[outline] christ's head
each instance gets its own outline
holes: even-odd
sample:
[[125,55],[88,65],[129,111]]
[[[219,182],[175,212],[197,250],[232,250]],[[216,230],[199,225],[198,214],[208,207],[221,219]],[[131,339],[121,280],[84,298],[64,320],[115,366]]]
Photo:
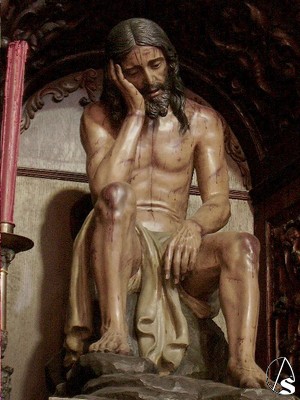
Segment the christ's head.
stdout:
[[146,112],[149,117],[154,119],[167,114],[169,105],[180,124],[183,134],[188,128],[188,122],[184,110],[185,100],[182,83],[178,73],[179,67],[177,54],[174,48],[164,31],[155,22],[145,19],[135,18],[121,22],[112,29],[108,36],[105,49],[105,69],[103,87],[102,99],[109,108],[113,122],[117,125],[121,123],[126,114],[126,106],[121,94],[119,91],[109,79],[108,72],[109,61],[111,60],[116,64],[120,64],[125,78],[135,86],[141,93],[145,100]]

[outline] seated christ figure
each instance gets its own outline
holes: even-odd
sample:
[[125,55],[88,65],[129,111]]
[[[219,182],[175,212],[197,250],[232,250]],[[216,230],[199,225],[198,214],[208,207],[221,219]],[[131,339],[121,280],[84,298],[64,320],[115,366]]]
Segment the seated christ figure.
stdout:
[[[139,292],[135,323],[140,355],[153,361],[162,372],[172,372],[179,366],[188,345],[188,327],[180,305],[181,301],[186,302],[198,317],[209,318],[217,315],[216,294],[225,317],[228,335],[229,355],[227,370],[227,383],[243,387],[265,387],[265,374],[254,361],[259,303],[258,273],[259,241],[250,233],[218,232],[227,222],[230,216],[228,173],[224,153],[223,124],[215,111],[185,98],[183,85],[178,73],[179,67],[177,53],[163,30],[154,22],[144,19],[130,19],[120,23],[109,33],[106,44],[103,90],[100,101],[86,106],[81,121],[81,141],[86,153],[86,168],[94,206],[75,241],[65,345],[69,352],[69,362],[84,352],[83,342],[93,335],[92,297],[89,282],[90,277],[94,279],[100,308],[101,324],[97,339],[89,345],[88,351],[130,354],[126,309],[128,292]],[[192,217],[186,217],[191,179],[195,169],[202,204]]]

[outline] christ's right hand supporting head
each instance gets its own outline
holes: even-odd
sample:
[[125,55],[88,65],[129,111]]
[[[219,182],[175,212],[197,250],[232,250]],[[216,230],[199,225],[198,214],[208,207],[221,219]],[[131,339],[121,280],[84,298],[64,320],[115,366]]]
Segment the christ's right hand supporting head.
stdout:
[[144,98],[134,85],[127,80],[124,76],[120,65],[114,63],[110,59],[109,72],[110,79],[114,82],[115,86],[119,89],[126,103],[128,113],[131,114],[145,113],[145,105]]

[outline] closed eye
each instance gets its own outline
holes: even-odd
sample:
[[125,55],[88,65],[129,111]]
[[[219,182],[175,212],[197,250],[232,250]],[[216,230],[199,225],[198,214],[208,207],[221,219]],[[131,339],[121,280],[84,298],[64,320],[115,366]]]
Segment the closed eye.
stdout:
[[154,69],[156,69],[160,68],[164,60],[165,59],[161,57],[159,58],[158,58],[154,60],[153,59],[150,63],[150,67]]
[[152,64],[152,68],[155,69],[159,68],[161,66],[161,62],[157,62],[159,63]]

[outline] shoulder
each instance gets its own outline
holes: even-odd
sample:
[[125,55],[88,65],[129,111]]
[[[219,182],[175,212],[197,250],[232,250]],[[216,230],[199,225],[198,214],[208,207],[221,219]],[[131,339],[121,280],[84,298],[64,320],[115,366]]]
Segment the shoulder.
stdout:
[[88,135],[92,132],[98,132],[98,134],[103,133],[114,135],[114,130],[111,125],[108,113],[105,106],[100,102],[95,102],[97,103],[92,103],[85,107],[81,119],[81,135]]
[[85,150],[89,154],[93,154],[96,148],[105,146],[109,143],[111,143],[114,137],[114,131],[111,126],[105,107],[99,102],[93,103],[86,106],[83,112],[81,120],[80,130],[80,134],[81,142]]
[[224,124],[223,120],[217,111],[212,108],[198,103],[190,99],[186,99],[186,114],[188,118],[190,126],[191,133],[199,139],[209,139],[207,138],[215,139],[219,137],[223,138]]
[[198,103],[193,100],[189,99],[186,99],[186,106],[185,110],[187,115],[190,122],[193,122],[193,120],[197,120],[199,122],[201,121],[211,123],[221,123],[221,118],[217,111],[212,108]]
[[100,102],[95,102],[97,103],[92,103],[86,106],[84,109],[82,116],[82,120],[84,121],[88,121],[99,125],[103,125],[104,122],[107,118],[106,111],[104,105]]

